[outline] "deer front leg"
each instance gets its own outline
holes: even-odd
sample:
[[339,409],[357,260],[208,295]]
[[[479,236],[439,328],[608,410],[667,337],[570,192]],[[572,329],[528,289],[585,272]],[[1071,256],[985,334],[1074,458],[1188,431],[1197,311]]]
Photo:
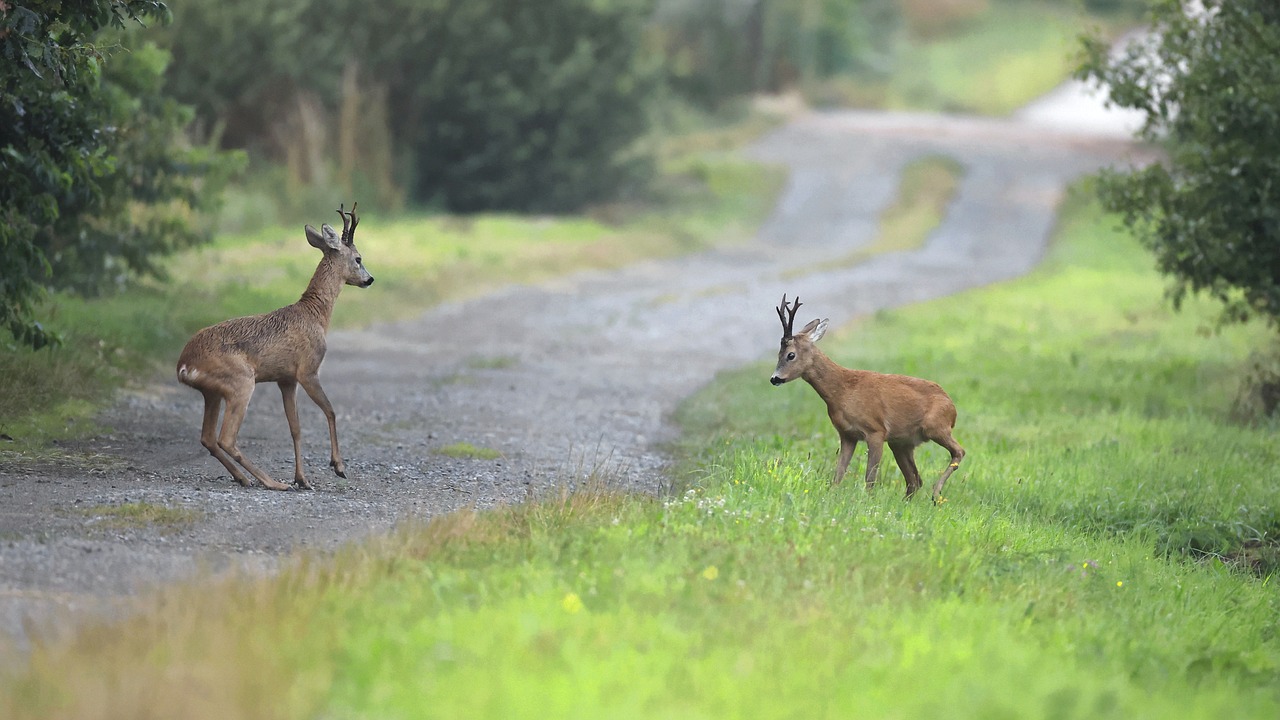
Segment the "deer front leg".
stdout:
[[865,478],[866,488],[869,493],[873,489],[876,482],[883,451],[884,440],[883,436],[876,435],[872,436],[870,435],[865,438],[868,448]]
[[330,465],[339,477],[346,478],[345,467],[339,451],[336,424],[336,417],[331,404],[322,388],[316,375],[299,378],[299,380],[308,395],[324,413],[328,423],[331,443],[331,458]]
[[844,433],[840,433],[840,449],[833,482],[833,486],[840,484],[846,472],[855,451],[858,442],[856,438],[847,437]]
[[243,386],[232,389],[226,397],[226,410],[218,441],[219,447],[228,455],[247,470],[267,488],[275,490],[288,490],[290,486],[273,479],[257,467],[239,451],[237,444],[238,433],[246,412],[249,400],[253,392],[254,384],[252,379],[247,379]]
[[288,380],[278,382],[282,397],[285,413],[292,439],[295,457],[295,465],[294,484],[307,489],[314,489],[305,477],[301,449],[301,437],[300,426],[296,406],[296,394],[297,384],[293,381]]

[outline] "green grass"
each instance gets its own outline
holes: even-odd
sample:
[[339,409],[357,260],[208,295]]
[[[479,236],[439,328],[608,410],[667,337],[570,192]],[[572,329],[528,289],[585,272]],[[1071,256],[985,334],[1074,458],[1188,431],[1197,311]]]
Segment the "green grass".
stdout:
[[115,530],[153,527],[172,530],[191,524],[200,518],[201,512],[188,508],[162,506],[144,502],[131,502],[120,505],[93,506],[80,509],[80,513],[88,517],[95,527]]
[[453,458],[465,458],[490,460],[502,457],[501,453],[494,449],[476,446],[466,442],[459,442],[440,447],[433,451],[437,454]]
[[889,85],[887,105],[892,108],[902,108],[973,112],[990,115],[1004,115],[1052,89],[1070,75],[1079,27],[1078,19],[1054,6],[1023,2],[993,2],[988,11],[963,34],[915,46],[900,55],[900,66]]
[[1088,25],[1107,24],[1102,18],[1087,18],[1068,4],[1017,0],[991,0],[982,12],[944,26],[922,38],[903,31],[895,41],[887,59],[888,73],[882,77],[860,74],[838,77],[809,88],[807,94],[818,104],[850,105],[888,109],[972,113],[994,116],[1006,115],[1057,86],[1070,77],[1078,50],[1078,37]]
[[[1249,346],[1268,336],[1259,328],[1236,328],[1213,338],[1196,333],[1216,313],[1199,304],[1173,316],[1159,300],[1162,286],[1141,250],[1092,204],[1074,197],[1047,265],[1027,279],[889,313],[828,334],[827,352],[846,365],[929,376],[948,388],[961,410],[956,434],[970,452],[941,505],[903,501],[896,471],[871,495],[854,483],[828,486],[837,443],[817,396],[803,384],[771,388],[765,362],[720,377],[684,407],[684,487],[668,498],[624,497],[592,488],[556,499],[483,513],[462,512],[324,557],[307,556],[274,578],[250,578],[170,590],[128,621],[87,628],[65,643],[36,644],[30,664],[0,686],[0,714],[6,717],[619,717],[1176,718],[1275,717],[1280,711],[1280,602],[1269,566],[1244,552],[1276,546],[1276,426],[1232,426],[1225,417]],[[922,452],[921,470],[940,471],[943,455]],[[811,308],[837,318],[840,308]]]

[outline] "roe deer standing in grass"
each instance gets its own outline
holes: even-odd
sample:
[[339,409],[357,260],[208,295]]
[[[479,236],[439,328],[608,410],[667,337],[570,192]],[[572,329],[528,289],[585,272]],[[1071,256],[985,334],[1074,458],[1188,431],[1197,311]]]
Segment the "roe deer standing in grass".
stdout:
[[933,501],[938,503],[945,483],[965,456],[965,451],[951,436],[957,415],[954,403],[938,384],[919,378],[843,368],[827,357],[815,344],[825,334],[828,319],[813,320],[796,335],[792,331],[795,315],[801,304],[797,298],[789,307],[784,293],[782,304],[776,309],[784,330],[777,366],[771,378],[771,384],[780,385],[798,377],[808,382],[826,403],[830,419],[840,437],[840,451],[833,484],[841,482],[859,441],[865,441],[868,448],[865,481],[869,492],[876,481],[884,443],[888,444],[906,481],[906,497],[910,498],[923,485],[914,459],[915,448],[926,441],[933,441],[950,452],[951,462],[933,487]]
[[[367,287],[374,282],[352,240],[358,221],[355,203],[351,212],[338,209],[344,225],[341,236],[327,223],[318,231],[307,224],[304,229],[308,242],[324,254],[308,286],[298,302],[266,314],[231,319],[198,331],[184,348],[177,363],[177,379],[203,393],[205,405],[200,443],[244,486],[252,485],[236,462],[269,489],[286,490],[291,486],[272,479],[244,456],[237,446],[237,436],[256,383],[275,382],[280,387],[295,454],[294,484],[311,490],[303,471],[298,418],[295,401],[297,384],[301,386],[327,417],[331,444],[331,466],[337,475],[345,478],[345,467],[338,449],[335,413],[320,384],[317,374],[326,352],[326,335],[334,305],[344,284]],[[222,403],[226,405],[220,433],[217,426]]]

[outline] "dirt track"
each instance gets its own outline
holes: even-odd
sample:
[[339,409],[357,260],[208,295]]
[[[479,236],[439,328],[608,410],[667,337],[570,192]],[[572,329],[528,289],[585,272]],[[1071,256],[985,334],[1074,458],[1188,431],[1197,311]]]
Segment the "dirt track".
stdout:
[[[166,377],[144,392],[123,396],[103,421],[113,431],[75,448],[94,457],[83,464],[0,468],[0,628],[25,645],[25,619],[49,619],[58,611],[95,612],[150,585],[181,579],[201,568],[269,568],[294,548],[328,548],[393,526],[399,519],[513,502],[604,464],[627,486],[652,493],[665,481],[662,444],[676,432],[667,418],[678,402],[721,370],[772,354],[779,332],[773,308],[784,291],[804,298],[803,314],[828,315],[836,326],[867,312],[940,296],[1025,273],[1041,259],[1058,203],[1068,182],[1124,155],[1128,144],[1096,128],[1085,134],[1050,126],[1030,112],[1008,121],[864,113],[810,114],[765,137],[748,151],[752,157],[790,167],[790,179],[779,206],[757,237],[734,248],[609,272],[581,274],[536,287],[515,287],[468,302],[441,306],[412,321],[332,333],[322,379],[339,415],[339,430],[350,481],[327,472],[327,439],[322,416],[308,400],[300,400],[308,474],[317,491],[280,493],[238,487],[198,443],[200,397]],[[944,222],[921,251],[881,256],[855,267],[821,267],[873,240],[878,212],[892,198],[902,166],[918,155],[941,152],[961,160],[967,173]],[[292,449],[275,387],[260,385],[240,439],[241,448],[278,479],[291,477]],[[198,509],[202,519],[176,532],[105,529],[79,509],[137,501]],[[500,460],[449,459],[432,451],[458,441],[501,450]],[[379,263],[376,217],[362,222],[362,250],[375,277]]]

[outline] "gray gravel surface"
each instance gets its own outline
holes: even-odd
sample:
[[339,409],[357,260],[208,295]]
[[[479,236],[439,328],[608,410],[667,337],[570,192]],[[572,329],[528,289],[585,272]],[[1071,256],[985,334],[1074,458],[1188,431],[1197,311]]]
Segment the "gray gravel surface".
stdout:
[[[281,492],[239,487],[198,443],[201,397],[168,377],[124,395],[101,420],[106,433],[66,448],[74,461],[32,465],[10,461],[0,468],[0,629],[19,656],[33,632],[47,632],[53,619],[93,616],[152,586],[231,568],[270,572],[293,549],[328,549],[390,528],[405,519],[517,502],[603,468],[618,485],[644,492],[661,492],[668,460],[662,449],[678,432],[668,418],[678,402],[722,370],[772,355],[780,332],[773,308],[784,291],[804,299],[801,322],[821,314],[840,324],[878,309],[929,299],[1026,273],[1042,257],[1065,186],[1075,178],[1128,156],[1130,146],[1112,132],[1079,132],[1027,118],[993,120],[901,114],[847,112],[803,115],[751,146],[749,156],[790,168],[789,182],[773,215],[756,237],[726,249],[604,272],[583,273],[534,287],[512,287],[471,301],[442,305],[411,321],[333,332],[321,379],[338,412],[340,438],[350,480],[328,472],[326,424],[310,400],[300,398],[308,476],[317,490]],[[891,200],[903,165],[929,152],[959,158],[967,172],[942,225],[920,251],[883,255],[858,266],[835,262],[873,240],[879,211]],[[275,386],[261,384],[240,437],[241,449],[276,478],[291,478],[292,449]],[[176,530],[113,529],[84,508],[139,502],[197,510],[199,519]],[[500,460],[452,459],[434,451],[457,441],[497,449]],[[377,217],[366,217],[361,245],[373,273],[395,259],[378,256]]]

